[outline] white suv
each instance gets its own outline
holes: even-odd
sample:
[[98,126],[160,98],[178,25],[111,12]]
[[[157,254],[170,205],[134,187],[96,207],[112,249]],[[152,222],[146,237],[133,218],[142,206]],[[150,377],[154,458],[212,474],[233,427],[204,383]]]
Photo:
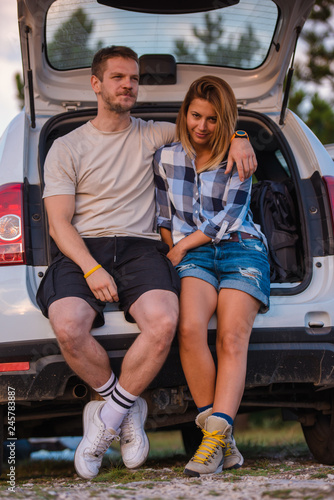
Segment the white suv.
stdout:
[[[82,407],[94,396],[89,387],[74,374],[64,361],[49,323],[37,307],[35,294],[50,260],[47,222],[42,200],[44,159],[53,141],[93,117],[96,112],[96,100],[90,85],[90,64],[95,50],[106,45],[128,45],[140,55],[141,82],[138,103],[132,114],[141,118],[173,121],[190,83],[202,74],[217,75],[227,80],[235,91],[239,106],[239,128],[247,131],[257,155],[259,165],[253,182],[268,180],[289,184],[297,215],[294,247],[297,263],[287,279],[271,281],[271,310],[256,318],[250,342],[246,387],[240,411],[272,407],[290,410],[301,422],[308,445],[317,459],[326,464],[334,464],[334,239],[334,181],[333,162],[323,146],[301,120],[287,109],[283,93],[283,84],[299,33],[316,0],[187,0],[154,2],[150,0],[17,0],[25,83],[25,109],[10,123],[0,141],[0,408],[7,426],[8,401],[15,397],[17,422],[15,433],[17,438],[81,434]],[[172,426],[182,427],[186,449],[192,449],[187,424],[194,420],[195,408],[183,377],[176,340],[164,366],[144,395],[149,405],[148,429]],[[105,325],[92,333],[106,349],[117,373],[125,352],[138,333],[137,326],[127,322],[115,303],[107,307]],[[209,341],[214,352],[216,320],[213,316],[209,326]]]

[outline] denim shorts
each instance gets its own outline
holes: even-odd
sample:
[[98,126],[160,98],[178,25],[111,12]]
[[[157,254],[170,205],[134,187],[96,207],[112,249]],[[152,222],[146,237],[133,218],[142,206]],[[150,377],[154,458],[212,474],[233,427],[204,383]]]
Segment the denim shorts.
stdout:
[[182,260],[176,267],[179,274],[180,278],[189,277],[195,277],[203,280],[209,283],[215,287],[217,291],[223,288],[227,288],[236,289],[247,293],[257,299],[261,302],[260,313],[264,313],[268,311],[269,307],[270,285],[270,268],[267,255],[267,248],[261,240],[257,239],[241,239],[240,237],[239,241],[222,241],[218,244],[210,243],[190,250]]

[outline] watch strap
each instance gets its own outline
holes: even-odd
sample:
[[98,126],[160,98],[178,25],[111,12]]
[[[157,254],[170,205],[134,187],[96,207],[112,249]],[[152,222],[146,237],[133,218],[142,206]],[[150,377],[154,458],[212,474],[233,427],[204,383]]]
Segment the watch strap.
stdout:
[[230,142],[234,139],[236,138],[240,138],[247,139],[249,142],[249,138],[248,133],[242,130],[237,130],[232,136]]

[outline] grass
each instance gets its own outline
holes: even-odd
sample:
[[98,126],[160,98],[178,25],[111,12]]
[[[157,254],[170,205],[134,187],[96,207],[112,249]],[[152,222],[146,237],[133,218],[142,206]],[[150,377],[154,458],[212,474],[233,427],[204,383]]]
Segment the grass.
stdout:
[[[240,450],[245,458],[245,465],[240,469],[224,474],[223,480],[227,482],[237,482],[244,478],[251,476],[269,476],[273,474],[283,475],[292,472],[296,476],[303,473],[305,463],[313,463],[299,424],[295,422],[282,422],[279,415],[274,412],[263,412],[262,422],[250,417],[246,426],[236,423],[235,436]],[[117,484],[121,494],[122,485],[134,483],[140,481],[146,481],[148,489],[152,487],[156,481],[169,481],[170,479],[183,477],[184,466],[187,461],[183,446],[181,432],[149,432],[150,446],[149,459],[141,469],[133,471],[126,469],[116,454],[104,458],[103,465],[99,474],[90,484],[102,485],[107,482]],[[82,480],[76,476],[72,461],[50,460],[27,460],[18,464],[16,468],[16,485],[21,486],[30,482],[36,486],[44,484],[47,480],[57,484],[75,485]],[[315,479],[325,479],[330,472],[331,468],[322,467],[311,471]],[[0,491],[7,488],[6,469],[0,482]],[[296,465],[296,459],[302,462],[302,465]],[[213,489],[211,496],[215,496]],[[113,448],[119,451],[119,447]]]
[[[141,469],[131,471],[126,469],[115,453],[105,457],[99,476],[90,481],[85,481],[77,477],[72,461],[50,460],[30,460],[18,464],[16,470],[16,492],[9,495],[14,499],[36,498],[42,500],[50,500],[55,497],[55,490],[62,495],[58,498],[71,498],[71,491],[86,492],[88,487],[91,498],[101,498],[122,499],[126,495],[135,499],[139,481],[142,494],[144,488],[149,492],[158,491],[153,500],[164,500],[159,496],[161,484],[176,479],[184,479],[183,471],[187,458],[184,451],[181,433],[177,431],[171,432],[149,432],[151,448],[148,460]],[[334,495],[334,488],[326,492],[315,486],[310,487],[290,488],[286,480],[298,477],[321,481],[333,476],[333,467],[318,465],[311,456],[305,443],[299,424],[282,422],[273,411],[263,416],[264,422],[259,422],[250,418],[246,426],[236,425],[236,437],[239,448],[245,458],[245,465],[241,468],[213,476],[206,494],[208,498],[220,497],[225,485],[231,491],[244,491],[244,481],[252,477],[265,478],[264,489],[260,495],[262,500],[279,499],[294,500],[298,497],[302,500],[326,500],[328,492]],[[194,487],[202,484],[202,478],[187,478],[186,485],[189,489],[189,494],[176,496],[175,500],[189,499]],[[0,481],[0,499],[7,495],[6,475]],[[284,485],[275,483],[274,480],[285,480]]]

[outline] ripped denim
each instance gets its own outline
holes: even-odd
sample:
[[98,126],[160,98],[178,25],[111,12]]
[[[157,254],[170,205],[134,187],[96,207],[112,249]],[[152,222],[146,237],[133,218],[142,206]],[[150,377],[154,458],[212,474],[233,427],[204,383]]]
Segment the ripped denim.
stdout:
[[259,312],[264,313],[268,311],[269,307],[270,285],[270,269],[267,256],[267,248],[259,239],[240,239],[239,242],[231,241],[222,241],[218,244],[210,243],[189,251],[176,268],[179,274],[180,278],[189,277],[195,277],[203,280],[211,284],[218,291],[222,288],[230,288],[240,290],[247,293],[259,300],[262,304]]

